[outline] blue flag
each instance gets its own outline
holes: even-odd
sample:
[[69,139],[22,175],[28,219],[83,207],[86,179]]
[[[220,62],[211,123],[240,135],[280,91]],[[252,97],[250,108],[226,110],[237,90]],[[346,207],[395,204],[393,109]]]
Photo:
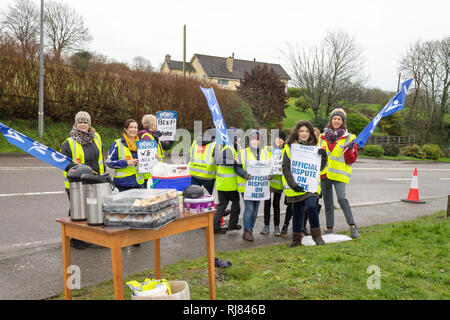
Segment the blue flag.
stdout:
[[232,141],[228,134],[227,128],[224,120],[218,103],[216,97],[212,88],[206,88],[200,87],[205,96],[210,110],[212,115],[213,120],[216,130],[216,140],[217,144],[222,145],[233,145]]
[[409,87],[413,79],[410,79],[403,82],[400,90],[385,106],[365,128],[361,132],[354,141],[358,146],[363,147],[370,136],[372,134],[381,118],[388,116],[402,109],[404,105],[405,99],[409,89]]
[[64,170],[72,161],[72,159],[42,144],[12,129],[8,127],[0,122],[0,130],[9,143],[17,147],[35,157],[59,169]]

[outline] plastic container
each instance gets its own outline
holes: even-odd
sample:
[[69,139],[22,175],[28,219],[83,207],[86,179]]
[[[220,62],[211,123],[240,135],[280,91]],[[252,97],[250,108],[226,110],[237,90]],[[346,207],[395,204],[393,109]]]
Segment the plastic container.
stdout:
[[103,222],[105,227],[123,227],[133,229],[157,229],[177,219],[180,215],[180,209],[178,204],[153,213],[143,214],[130,214],[108,213],[104,213]]
[[169,295],[163,295],[165,294],[160,295],[142,296],[133,295],[131,296],[131,300],[190,300],[190,292],[188,283],[185,281],[168,281],[171,289],[171,294]]
[[186,188],[191,185],[191,176],[189,175],[190,176],[169,177],[165,177],[153,176],[152,178],[154,183],[153,188],[156,189],[175,189],[178,191],[182,191]]
[[178,191],[182,191],[191,184],[191,179],[190,172],[188,164],[169,164],[161,162],[154,166],[151,170],[153,185],[153,189],[175,189]]
[[212,211],[215,209],[214,204],[214,199],[212,196],[206,195],[202,197],[197,199],[192,199],[184,198],[184,210],[186,214],[193,214],[207,212]]
[[173,189],[132,189],[126,191],[104,196],[103,209],[102,208],[103,213],[116,213],[139,214],[156,212],[165,208],[178,204],[179,202],[177,191]]

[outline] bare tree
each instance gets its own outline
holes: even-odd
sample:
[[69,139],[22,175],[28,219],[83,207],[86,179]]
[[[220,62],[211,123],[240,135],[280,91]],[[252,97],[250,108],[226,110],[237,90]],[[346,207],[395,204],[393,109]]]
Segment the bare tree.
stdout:
[[34,3],[29,0],[17,0],[13,5],[9,5],[7,10],[1,13],[1,17],[0,24],[4,32],[5,32],[17,40],[20,44],[22,51],[25,55],[29,53],[30,49],[36,46],[36,42],[39,31],[39,9]]
[[146,72],[152,72],[154,69],[150,61],[141,56],[136,56],[138,57],[133,58],[133,62],[132,69],[134,70]]
[[314,113],[316,119],[318,119],[318,113],[322,104],[325,108],[325,118],[327,118],[331,110],[339,100],[352,98],[354,94],[359,93],[366,79],[364,73],[362,51],[356,44],[355,40],[348,34],[344,32],[328,32],[320,45],[310,48],[303,47],[298,51],[289,46],[288,64],[292,75],[293,83],[297,86],[305,89],[305,93],[313,104],[311,107]]
[[402,58],[399,65],[401,71],[409,77],[414,77],[415,81],[415,92],[412,104],[409,108],[413,109],[412,115],[414,119],[422,123],[425,130],[425,140],[427,140],[433,128],[443,129],[444,125],[444,117],[449,108],[450,66],[450,37],[447,37],[440,41],[428,41],[424,42],[418,41],[412,46],[408,50]]
[[48,1],[45,7],[45,35],[47,42],[52,49],[53,57],[58,60],[61,59],[62,54],[66,51],[69,52],[74,50],[72,49],[80,48],[87,42],[89,42],[92,38],[87,27],[85,26],[83,17],[75,10],[64,4],[52,1]]

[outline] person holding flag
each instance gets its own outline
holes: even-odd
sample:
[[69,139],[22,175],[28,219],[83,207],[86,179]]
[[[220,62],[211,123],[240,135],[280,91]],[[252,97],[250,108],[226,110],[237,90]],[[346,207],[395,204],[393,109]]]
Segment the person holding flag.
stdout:
[[325,150],[330,158],[325,169],[321,171],[321,187],[325,207],[326,225],[327,229],[325,234],[333,234],[334,220],[334,214],[333,185],[337,196],[339,204],[344,214],[352,238],[359,238],[360,234],[353,217],[351,208],[345,194],[346,190],[346,186],[349,182],[352,170],[352,164],[357,160],[357,148],[354,142],[356,136],[347,131],[346,122],[346,113],[343,109],[337,108],[331,112],[330,120],[319,140],[319,146]]

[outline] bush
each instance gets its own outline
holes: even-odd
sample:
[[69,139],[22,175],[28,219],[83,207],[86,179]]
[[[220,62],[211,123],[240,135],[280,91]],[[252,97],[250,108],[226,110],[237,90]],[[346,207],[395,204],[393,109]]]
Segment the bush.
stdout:
[[368,145],[364,147],[364,149],[363,154],[369,156],[377,157],[381,157],[384,153],[384,152],[383,148],[379,145]]
[[441,152],[439,146],[434,144],[426,144],[422,146],[422,149],[425,155],[425,158],[428,159],[436,160],[440,158],[441,156]]
[[288,88],[288,95],[289,97],[293,97],[298,98],[302,96],[302,90],[303,89],[299,88],[291,87],[293,88]]
[[389,156],[396,156],[400,153],[400,149],[396,144],[392,143],[387,143],[380,146],[382,147],[384,151],[384,155]]
[[294,104],[300,111],[305,112],[312,104],[312,103],[311,99],[305,96],[300,96],[295,102]]
[[424,152],[420,146],[413,144],[415,145],[406,146],[400,149],[402,155],[407,156],[414,157],[420,159],[425,159],[426,157]]
[[370,120],[365,116],[359,113],[350,113],[352,114],[347,114],[347,118],[346,122],[349,133],[350,132],[356,135],[357,135],[369,124]]

